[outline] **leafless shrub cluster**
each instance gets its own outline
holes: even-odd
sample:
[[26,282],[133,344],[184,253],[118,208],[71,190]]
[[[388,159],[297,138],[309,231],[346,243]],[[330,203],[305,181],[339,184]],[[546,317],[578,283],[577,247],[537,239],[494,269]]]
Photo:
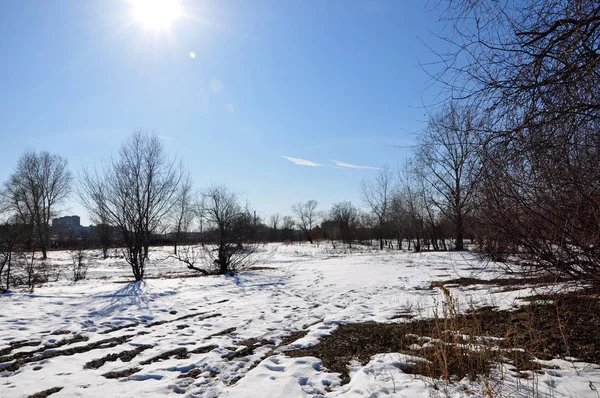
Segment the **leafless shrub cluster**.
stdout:
[[446,86],[448,96],[455,100],[477,104],[480,114],[486,114],[486,124],[478,133],[479,156],[481,169],[477,216],[478,234],[483,248],[496,258],[511,256],[531,266],[574,278],[599,283],[600,259],[600,137],[597,132],[600,118],[598,97],[600,85],[600,7],[596,2],[559,0],[514,2],[512,1],[448,1],[447,16],[449,30],[444,36],[456,51],[439,55],[446,66],[436,77]]

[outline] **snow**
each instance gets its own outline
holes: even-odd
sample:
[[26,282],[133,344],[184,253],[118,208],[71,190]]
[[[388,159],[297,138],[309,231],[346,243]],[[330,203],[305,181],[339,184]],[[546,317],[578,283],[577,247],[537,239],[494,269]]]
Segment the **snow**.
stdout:
[[[369,321],[398,322],[397,315],[430,316],[443,300],[439,289],[428,289],[431,282],[466,277],[489,279],[498,277],[497,270],[479,262],[474,255],[459,253],[415,253],[363,249],[358,251],[338,250],[322,243],[317,245],[267,245],[265,259],[259,265],[270,269],[243,272],[233,276],[192,277],[185,267],[168,256],[170,248],[153,250],[145,282],[130,283],[130,269],[120,257],[95,261],[88,272],[88,279],[74,283],[64,279],[36,288],[34,293],[14,292],[0,297],[0,350],[17,341],[39,341],[41,345],[16,348],[10,354],[37,350],[44,345],[79,336],[88,339],[48,350],[59,351],[121,337],[124,342],[108,343],[90,351],[52,357],[24,364],[16,371],[0,371],[0,397],[22,397],[54,387],[63,387],[54,397],[144,397],[170,395],[193,397],[418,397],[444,396],[462,397],[483,395],[486,383],[462,381],[450,385],[403,373],[398,364],[416,359],[398,353],[374,355],[366,365],[350,364],[351,383],[341,385],[340,375],[328,372],[317,357],[288,358],[281,341],[295,331],[308,330],[307,335],[290,343],[291,347],[309,347],[333,332],[340,323]],[[499,365],[494,374],[495,379],[502,380],[496,396],[507,396],[598,397],[589,382],[600,383],[600,366],[556,360],[551,363],[558,368],[524,381]],[[452,295],[473,306],[494,305],[504,309],[521,304],[517,298],[533,294],[531,287],[508,291],[487,286],[452,287]],[[106,362],[97,369],[83,369],[88,361],[150,345],[127,363],[119,359]],[[115,379],[106,379],[104,373],[139,367],[136,373]],[[64,267],[68,263],[68,253],[50,252],[51,261]],[[157,356],[184,347],[188,353],[179,358],[177,354]],[[185,377],[186,372],[197,372],[193,377]]]

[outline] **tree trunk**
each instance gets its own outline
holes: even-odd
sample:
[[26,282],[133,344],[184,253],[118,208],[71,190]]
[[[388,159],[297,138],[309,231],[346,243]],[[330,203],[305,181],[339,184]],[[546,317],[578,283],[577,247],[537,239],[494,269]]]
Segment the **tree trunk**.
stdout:
[[12,253],[9,253],[9,257],[7,266],[6,281],[6,285],[7,291],[9,288],[10,275],[11,267]]
[[460,251],[464,250],[464,225],[462,215],[458,214],[456,218],[455,233],[455,250]]

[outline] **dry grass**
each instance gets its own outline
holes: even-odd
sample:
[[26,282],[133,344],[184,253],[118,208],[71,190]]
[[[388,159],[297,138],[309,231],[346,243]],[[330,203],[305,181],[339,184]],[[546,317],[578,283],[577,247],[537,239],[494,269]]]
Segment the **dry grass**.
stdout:
[[[472,380],[480,378],[487,381],[492,364],[500,363],[511,364],[510,368],[520,377],[535,377],[534,372],[541,367],[535,359],[575,357],[583,361],[600,364],[600,301],[597,295],[575,294],[534,298],[531,303],[515,311],[497,311],[490,307],[461,313],[455,300],[448,289],[440,284],[444,297],[442,308],[432,319],[413,320],[409,322],[385,324],[372,322],[342,325],[331,335],[326,337],[317,345],[310,348],[285,353],[291,357],[314,356],[322,359],[323,365],[332,371],[341,373],[342,383],[349,382],[348,365],[354,359],[365,365],[373,355],[384,353],[401,353],[424,359],[400,365],[403,372],[452,382],[466,377]],[[490,387],[489,396],[493,396]]]

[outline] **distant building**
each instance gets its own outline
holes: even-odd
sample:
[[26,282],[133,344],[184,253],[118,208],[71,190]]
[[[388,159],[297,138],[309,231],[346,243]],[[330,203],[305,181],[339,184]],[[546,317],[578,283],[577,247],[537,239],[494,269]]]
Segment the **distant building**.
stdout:
[[52,219],[52,227],[51,244],[55,247],[61,246],[61,243],[73,238],[81,236],[84,232],[84,227],[81,226],[80,221],[80,216],[74,215]]
[[68,216],[52,219],[52,228],[67,228],[73,230],[78,230],[81,226],[80,221],[80,217],[76,215]]

